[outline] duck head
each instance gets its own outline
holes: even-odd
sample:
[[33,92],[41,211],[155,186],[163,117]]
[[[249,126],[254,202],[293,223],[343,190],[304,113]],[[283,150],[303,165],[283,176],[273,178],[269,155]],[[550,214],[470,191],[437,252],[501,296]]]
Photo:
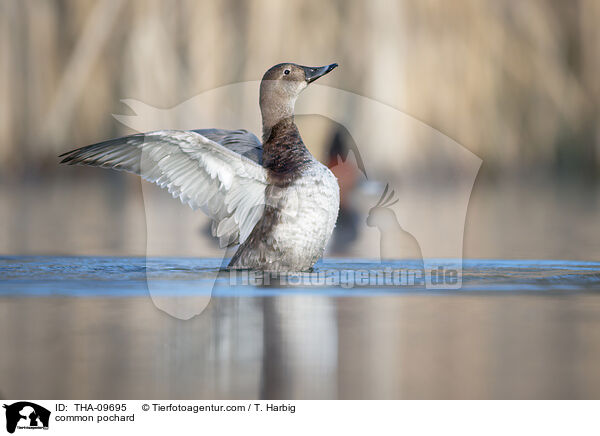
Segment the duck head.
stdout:
[[295,102],[300,93],[311,83],[328,73],[339,65],[335,63],[319,67],[311,67],[303,66],[292,63],[281,63],[270,68],[263,76],[260,87],[260,105],[263,122],[263,134],[269,130],[280,120],[286,118],[293,116]]

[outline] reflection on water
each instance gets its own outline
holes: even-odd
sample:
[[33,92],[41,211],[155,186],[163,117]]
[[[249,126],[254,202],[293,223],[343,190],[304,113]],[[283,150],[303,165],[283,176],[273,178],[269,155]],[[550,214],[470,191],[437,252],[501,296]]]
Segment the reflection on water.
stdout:
[[[6,398],[200,398],[600,398],[600,264],[587,262],[561,262],[469,261],[465,263],[465,291],[434,292],[420,289],[349,289],[305,288],[289,289],[240,287],[225,293],[227,282],[219,281],[216,295],[202,314],[186,322],[169,316],[155,308],[145,290],[146,272],[170,283],[174,292],[186,287],[188,275],[210,271],[217,259],[151,259],[147,266],[142,258],[11,258],[0,258],[0,350],[0,394]],[[350,268],[352,264],[342,261],[318,265]]]

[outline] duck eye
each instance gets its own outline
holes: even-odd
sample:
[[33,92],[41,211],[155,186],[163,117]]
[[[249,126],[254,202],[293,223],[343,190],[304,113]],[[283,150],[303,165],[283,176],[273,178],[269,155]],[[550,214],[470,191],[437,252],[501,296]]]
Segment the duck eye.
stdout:
[[287,68],[284,72],[285,75],[288,75],[290,72],[289,68],[288,70]]

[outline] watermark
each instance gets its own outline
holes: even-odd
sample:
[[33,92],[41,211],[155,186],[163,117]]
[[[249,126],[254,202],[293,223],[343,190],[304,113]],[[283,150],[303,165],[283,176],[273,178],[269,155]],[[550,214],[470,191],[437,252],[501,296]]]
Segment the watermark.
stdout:
[[[347,166],[355,167],[355,178],[364,189],[350,220],[359,248],[352,256],[372,260],[379,265],[340,271],[317,264],[313,273],[280,275],[275,281],[270,274],[231,271],[223,281],[223,273],[239,242],[244,240],[252,229],[244,217],[259,217],[266,207],[280,207],[287,220],[302,219],[304,211],[311,207],[311,200],[297,187],[281,196],[286,202],[284,206],[277,201],[254,202],[254,209],[243,210],[241,216],[234,216],[239,210],[227,203],[226,211],[231,217],[218,217],[211,230],[220,246],[213,249],[221,260],[219,268],[202,272],[199,286],[211,288],[215,286],[332,286],[346,288],[381,286],[400,287],[412,286],[427,289],[459,289],[462,285],[462,253],[466,213],[473,185],[482,162],[480,158],[441,132],[393,107],[347,91],[312,83],[297,100],[295,110],[297,124],[301,124],[303,117],[319,116],[347,132],[352,144],[344,151],[332,151],[330,167],[338,179],[344,198]],[[172,108],[160,109],[132,99],[122,100],[134,111],[135,115],[115,115],[116,120],[140,132],[214,128],[234,130],[243,128],[258,134],[261,130],[261,114],[258,107],[260,81],[251,81],[232,84],[204,92]],[[157,188],[145,182],[142,186],[147,228],[147,259],[163,256],[170,236],[186,231],[190,235],[183,239],[184,243],[198,237],[192,216],[201,217],[203,212],[186,210],[187,205],[202,209],[202,205],[181,186],[162,185],[186,204],[166,203],[156,195]],[[191,300],[165,293],[165,283],[148,274],[148,289],[156,306],[178,319],[188,319],[202,312],[210,303],[210,294]],[[252,168],[239,164],[237,179],[207,180],[197,195],[206,194],[202,189],[213,189],[215,183],[228,183],[235,198],[256,195],[253,189],[234,190],[253,179]],[[149,174],[157,161],[156,150],[150,149],[140,163]],[[342,218],[347,219],[348,203],[343,201],[337,228],[342,228]],[[176,167],[176,161],[160,160],[165,171]],[[333,233],[334,239],[343,241],[351,236]],[[189,155],[194,150],[183,150]]]
[[459,271],[455,269],[448,269],[440,266],[435,270],[426,272],[423,270],[386,267],[382,269],[338,269],[322,268],[315,272],[274,273],[266,271],[244,270],[234,270],[228,271],[229,285],[234,286],[273,286],[296,287],[307,286],[312,287],[327,286],[340,287],[346,289],[369,287],[389,287],[426,286],[426,276],[429,275],[431,282],[436,286],[454,287],[459,281]]

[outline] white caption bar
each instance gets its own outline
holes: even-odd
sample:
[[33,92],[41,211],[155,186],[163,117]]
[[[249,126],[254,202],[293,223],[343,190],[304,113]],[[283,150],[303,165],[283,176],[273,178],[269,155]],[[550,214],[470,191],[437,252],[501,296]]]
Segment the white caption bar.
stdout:
[[40,435],[32,430],[43,430],[43,435],[85,435],[155,434],[167,432],[171,434],[201,433],[212,434],[276,435],[339,434],[413,434],[507,435],[557,434],[600,435],[600,425],[596,417],[600,406],[600,401],[338,401],[206,401],[81,401],[5,400],[0,420],[1,434]]

